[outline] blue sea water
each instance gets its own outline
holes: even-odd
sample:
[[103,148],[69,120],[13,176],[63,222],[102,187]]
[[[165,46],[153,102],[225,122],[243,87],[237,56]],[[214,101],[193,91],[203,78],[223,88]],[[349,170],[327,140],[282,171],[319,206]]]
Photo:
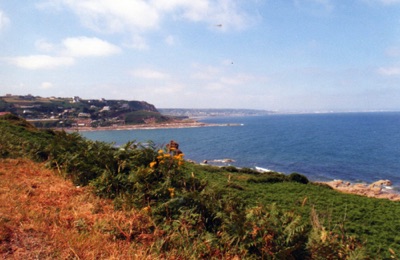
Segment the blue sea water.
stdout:
[[309,179],[324,181],[339,179],[355,182],[365,181],[369,183],[382,179],[388,179],[392,181],[395,189],[400,190],[400,112],[386,113],[359,113],[270,115],[264,116],[242,117],[208,118],[200,120],[207,123],[230,124],[240,124],[233,126],[220,126],[193,128],[105,131],[82,132],[82,135],[90,139],[111,142],[120,145],[133,140],[140,142],[146,142],[151,140],[158,144],[167,144],[170,140],[174,140],[180,144],[180,149],[185,153],[185,158],[200,162],[207,160],[211,163],[216,160],[225,159],[233,159],[229,164],[240,167],[261,167],[285,173],[297,172],[306,175]]

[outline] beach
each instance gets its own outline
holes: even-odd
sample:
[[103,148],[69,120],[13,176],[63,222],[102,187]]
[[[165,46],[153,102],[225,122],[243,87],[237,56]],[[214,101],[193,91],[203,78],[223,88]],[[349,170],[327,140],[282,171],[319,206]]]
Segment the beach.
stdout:
[[173,121],[175,122],[161,123],[138,124],[136,125],[116,125],[100,127],[92,127],[82,126],[76,127],[64,128],[64,130],[69,132],[78,131],[99,131],[122,130],[135,130],[158,129],[182,128],[210,127],[227,126],[239,126],[239,124],[220,124],[206,123],[194,121]]

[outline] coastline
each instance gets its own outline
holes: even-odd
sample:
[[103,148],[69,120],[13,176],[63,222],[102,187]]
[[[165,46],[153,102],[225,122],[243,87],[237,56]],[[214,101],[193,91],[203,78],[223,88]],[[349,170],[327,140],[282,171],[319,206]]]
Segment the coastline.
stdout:
[[239,124],[213,124],[200,122],[196,121],[187,122],[183,122],[158,123],[141,124],[135,125],[118,125],[102,127],[88,127],[84,126],[80,127],[76,127],[64,128],[65,131],[69,132],[92,131],[107,131],[116,130],[114,131],[123,130],[145,130],[160,129],[183,128],[187,128],[210,127],[217,127],[238,126],[242,126]]
[[400,201],[400,193],[396,192],[391,189],[392,183],[388,180],[381,180],[374,182],[370,184],[362,183],[352,183],[341,180],[333,180],[335,181],[321,182],[314,182],[314,183],[327,185],[335,190],[343,193],[359,195],[369,197],[371,198],[386,199],[393,201]]
[[[400,201],[400,192],[391,189],[391,181],[385,180],[381,180],[370,184],[362,183],[352,183],[341,180],[334,180],[332,181],[313,181],[313,183],[326,185],[339,192],[363,196],[372,198],[387,199],[393,201]],[[65,131],[70,132],[81,132],[104,131],[140,130],[168,129],[179,128],[188,128],[211,127],[243,126],[240,124],[234,124],[226,123],[222,124],[206,123],[193,120],[194,121],[177,121],[165,123],[153,123],[133,125],[118,125],[103,127],[78,127],[64,128]]]

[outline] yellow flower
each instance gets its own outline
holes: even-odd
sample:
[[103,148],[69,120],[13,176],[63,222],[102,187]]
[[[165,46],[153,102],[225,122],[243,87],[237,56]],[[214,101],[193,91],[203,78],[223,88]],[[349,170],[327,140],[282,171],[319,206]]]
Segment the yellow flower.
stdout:
[[170,193],[170,197],[173,198],[175,194],[174,195],[174,190],[176,189],[172,188],[168,188],[168,190]]
[[320,238],[323,243],[326,241],[327,237],[328,236],[327,231],[323,230],[321,232],[321,238]]
[[161,148],[158,152],[159,154],[163,154],[164,152]]
[[158,163],[154,161],[150,163],[150,168],[154,168],[154,166]]
[[142,209],[142,210],[146,212],[151,212],[151,207],[149,206],[147,206]]

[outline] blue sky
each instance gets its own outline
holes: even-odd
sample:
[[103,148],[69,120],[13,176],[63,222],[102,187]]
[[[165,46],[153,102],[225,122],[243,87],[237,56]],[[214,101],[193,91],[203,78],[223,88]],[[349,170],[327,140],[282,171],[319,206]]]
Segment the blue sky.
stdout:
[[400,110],[400,0],[142,0],[41,0],[19,1],[0,0],[0,95],[11,94],[28,94],[43,96],[119,99],[144,100],[160,108],[249,108],[282,111],[349,111]]

